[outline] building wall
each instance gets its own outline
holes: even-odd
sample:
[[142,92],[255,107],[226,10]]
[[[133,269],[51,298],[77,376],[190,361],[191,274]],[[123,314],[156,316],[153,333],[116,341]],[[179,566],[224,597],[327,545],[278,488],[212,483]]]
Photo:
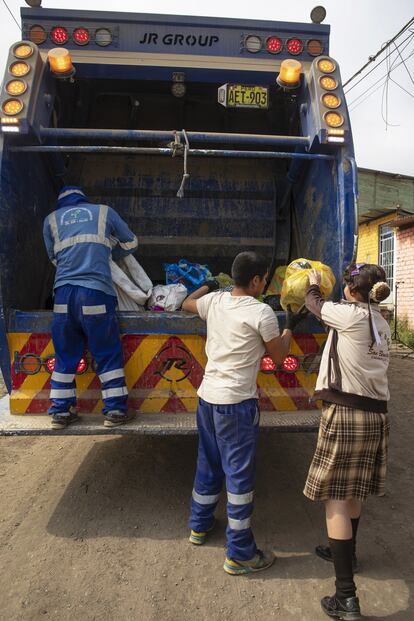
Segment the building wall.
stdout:
[[359,236],[358,243],[357,262],[374,263],[378,264],[379,258],[379,227],[382,225],[395,219],[395,213],[393,212],[387,215],[368,222],[360,224],[358,228],[358,234]]
[[399,320],[407,319],[409,327],[414,330],[414,231],[414,227],[396,230],[396,281],[398,283],[397,315]]

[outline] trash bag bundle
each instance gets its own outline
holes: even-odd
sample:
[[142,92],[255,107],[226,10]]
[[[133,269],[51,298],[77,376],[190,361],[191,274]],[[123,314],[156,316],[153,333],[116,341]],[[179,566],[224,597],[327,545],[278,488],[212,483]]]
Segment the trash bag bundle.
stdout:
[[314,261],[302,258],[292,262],[288,265],[282,287],[281,296],[281,306],[285,311],[289,305],[293,312],[297,312],[305,303],[305,298],[309,283],[308,276],[311,269],[316,269],[321,275],[320,291],[325,299],[329,297],[335,285],[335,277],[330,267],[318,261]]

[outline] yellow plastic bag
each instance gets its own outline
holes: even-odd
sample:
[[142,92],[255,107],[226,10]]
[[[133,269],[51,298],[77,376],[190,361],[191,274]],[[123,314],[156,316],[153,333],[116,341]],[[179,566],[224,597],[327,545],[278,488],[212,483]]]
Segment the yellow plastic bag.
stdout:
[[280,266],[276,268],[270,283],[266,291],[266,295],[280,295],[287,268],[287,266]]
[[332,292],[336,280],[331,268],[321,262],[300,258],[290,263],[287,268],[281,294],[281,306],[285,311],[289,305],[293,312],[297,312],[304,304],[307,290],[309,285],[308,274],[312,268],[317,270],[321,275],[321,283],[320,287],[322,295],[326,300]]

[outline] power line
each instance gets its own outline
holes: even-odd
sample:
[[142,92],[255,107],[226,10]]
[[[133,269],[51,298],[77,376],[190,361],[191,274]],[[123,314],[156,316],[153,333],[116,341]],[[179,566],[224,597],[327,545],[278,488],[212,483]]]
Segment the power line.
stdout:
[[[369,71],[362,77],[357,82],[344,92],[347,94],[352,90],[359,84],[364,80],[373,72],[381,66],[387,59],[387,57],[385,57]],[[407,41],[412,39],[413,37],[413,33],[409,32],[412,33],[402,41],[391,51],[391,54],[397,52],[400,46],[401,46]]]
[[3,3],[9,13],[16,24],[19,30],[21,30],[21,27],[8,5],[6,1],[7,0],[2,0]]
[[[384,75],[367,89],[357,97],[348,105],[349,111],[352,111],[354,110],[382,87],[383,87],[389,76],[388,72],[384,77]],[[414,55],[414,51],[409,54],[409,56],[404,59],[406,61]],[[404,63],[400,62],[390,72],[390,73],[399,67],[399,66]],[[379,84],[375,90],[369,93],[368,93],[375,85]],[[356,103],[359,99],[365,95],[366,93],[367,95],[363,100]],[[402,88],[398,83],[397,85]],[[351,108],[352,106],[355,106],[351,109]],[[394,80],[391,81],[395,82]]]
[[407,23],[392,39],[373,56],[370,56],[368,62],[364,65],[350,78],[343,84],[344,87],[348,84],[360,74],[364,71],[366,67],[376,60],[390,45],[414,23],[414,16]]
[[[363,96],[385,78],[386,79],[390,72],[399,67],[402,63],[403,62],[399,62],[395,67],[393,66],[395,62],[398,59],[394,59],[391,65],[391,71],[386,70],[388,71],[387,72],[372,84],[364,91],[357,96],[349,105],[350,106]],[[408,42],[401,51],[402,52],[407,48],[410,43],[410,41],[408,41]],[[414,38],[414,33],[410,36],[410,40]],[[408,60],[412,55],[412,52],[411,54],[404,60]],[[389,57],[387,54],[386,61]]]

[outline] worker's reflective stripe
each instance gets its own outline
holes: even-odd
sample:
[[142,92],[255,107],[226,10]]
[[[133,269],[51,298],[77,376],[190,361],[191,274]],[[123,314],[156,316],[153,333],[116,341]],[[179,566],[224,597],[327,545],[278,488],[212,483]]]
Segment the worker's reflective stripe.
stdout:
[[102,391],[102,396],[105,400],[106,399],[113,397],[119,397],[123,396],[128,395],[128,389],[125,387],[117,387],[119,388],[114,388],[103,390]]
[[114,370],[105,372],[99,375],[99,378],[102,383],[104,383],[114,379],[121,378],[125,377],[124,369],[123,368],[119,368]]
[[55,254],[65,249],[81,243],[94,243],[101,244],[109,248],[111,248],[110,240],[103,235],[93,234],[83,234],[68,238],[62,241],[58,241],[54,246],[54,250]]
[[122,249],[126,250],[130,250],[136,248],[138,245],[138,240],[136,236],[134,234],[134,237],[132,241],[127,242],[123,242],[119,241],[119,244]]
[[240,520],[228,517],[228,521],[229,525],[232,530],[244,530],[249,528],[251,523],[251,519],[250,517],[243,519]]
[[105,237],[106,230],[106,226],[108,210],[108,206],[104,205],[100,205],[99,211],[98,226],[98,235],[102,237]]
[[55,212],[53,212],[48,216],[48,220],[52,235],[54,243],[54,246],[59,243],[59,236],[57,222],[56,216]]
[[76,390],[74,389],[61,389],[53,388],[50,392],[50,398],[53,399],[63,399],[67,398],[76,397]]
[[65,383],[69,383],[73,382],[75,375],[76,374],[66,374],[53,371],[52,375],[51,380],[54,381]]
[[86,196],[85,195],[81,190],[77,189],[70,189],[63,192],[58,195],[58,200],[60,200],[72,194],[78,194],[82,196]]
[[54,304],[53,311],[55,313],[67,313],[68,311],[68,305],[66,304]]
[[106,305],[96,305],[92,306],[82,306],[82,311],[83,315],[94,315],[105,314],[106,312]]
[[244,505],[252,502],[253,500],[254,492],[253,491],[243,494],[236,494],[229,492],[227,492],[228,502],[234,505]]
[[198,503],[204,505],[210,505],[215,503],[218,502],[220,494],[212,495],[204,495],[200,494],[193,489],[192,494],[193,499]]

